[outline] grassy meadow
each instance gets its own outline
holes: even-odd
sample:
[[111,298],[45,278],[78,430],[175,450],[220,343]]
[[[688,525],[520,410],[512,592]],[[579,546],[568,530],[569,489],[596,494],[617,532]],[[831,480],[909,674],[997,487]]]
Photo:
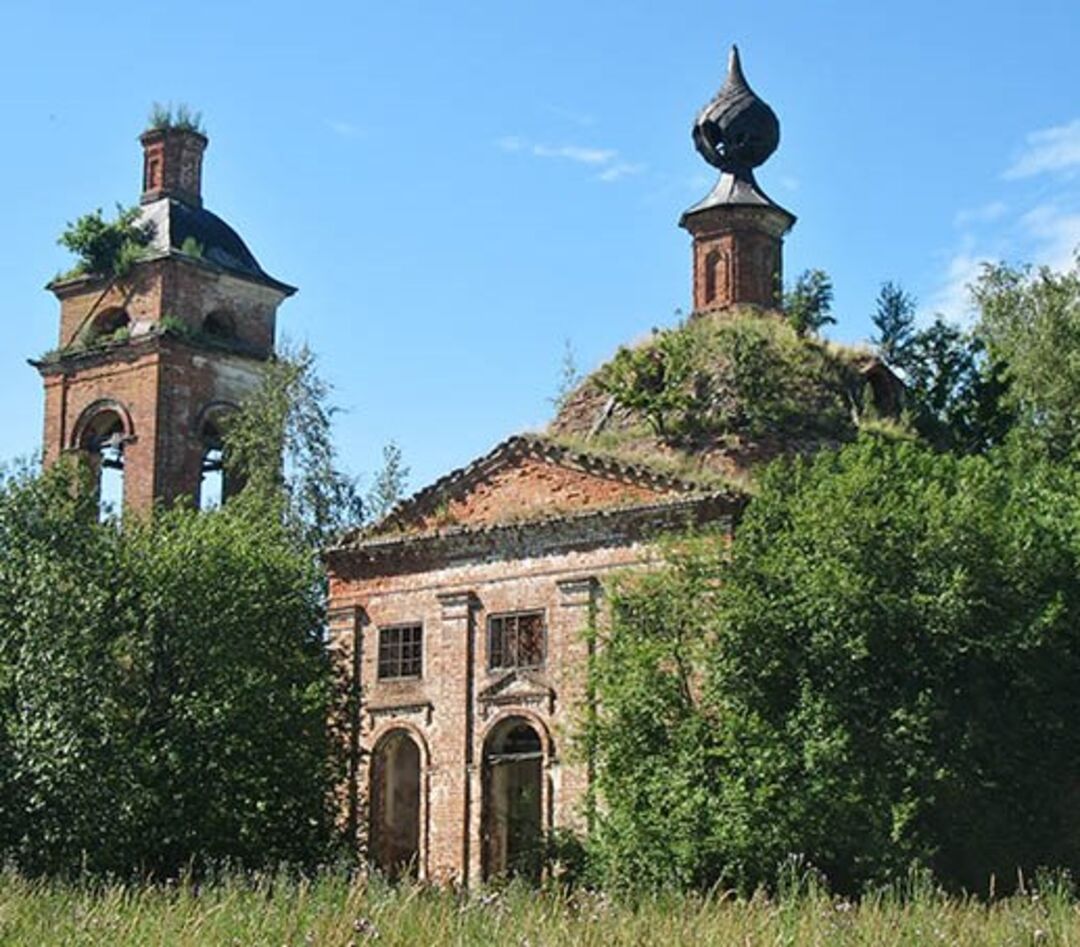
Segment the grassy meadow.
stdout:
[[0,944],[7,945],[254,945],[496,945],[536,947],[543,945],[782,945],[1080,945],[1080,906],[1068,893],[1056,888],[990,902],[949,898],[927,887],[901,897],[893,892],[869,897],[856,904],[807,888],[785,898],[669,895],[623,902],[588,892],[565,893],[511,888],[501,892],[456,893],[417,886],[390,887],[330,874],[310,883],[282,878],[226,879],[200,885],[189,883],[160,886],[93,885],[30,881],[10,872],[0,875]]

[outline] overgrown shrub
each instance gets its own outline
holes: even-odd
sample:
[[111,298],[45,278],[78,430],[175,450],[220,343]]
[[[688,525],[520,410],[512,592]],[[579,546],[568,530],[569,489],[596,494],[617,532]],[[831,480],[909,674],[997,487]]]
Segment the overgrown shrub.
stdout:
[[597,385],[624,407],[644,416],[656,434],[672,443],[690,443],[735,434],[753,438],[811,433],[839,435],[854,434],[852,416],[860,387],[851,365],[817,340],[801,336],[792,326],[773,317],[744,313],[725,318],[696,317],[672,329],[660,331],[649,342],[632,348],[622,348],[597,376]]
[[949,885],[985,891],[992,873],[1002,885],[1040,865],[1080,868],[1076,786],[1080,784],[1080,690],[1080,483],[1073,471],[1006,450],[962,459],[914,445],[865,436],[853,445],[806,462],[776,464],[768,470],[729,551],[722,537],[696,537],[672,548],[667,569],[621,583],[612,599],[611,627],[602,631],[593,680],[599,710],[584,736],[595,758],[601,804],[591,854],[607,884],[666,886],[772,883],[788,855],[801,854],[843,891],[902,877],[912,863],[930,868]]
[[91,275],[120,278],[127,275],[135,263],[145,255],[146,247],[154,236],[150,222],[139,223],[140,211],[138,207],[125,208],[118,204],[116,218],[111,221],[106,221],[100,208],[69,223],[58,239],[60,244],[77,256],[78,263],[70,275]]
[[247,867],[313,862],[325,856],[332,837],[331,787],[335,779],[337,743],[327,730],[335,692],[323,634],[322,581],[310,550],[285,529],[280,511],[255,494],[236,498],[220,511],[200,514],[183,505],[141,520],[129,512],[122,525],[97,522],[97,499],[75,469],[61,464],[42,476],[22,475],[0,486],[0,854],[27,871],[174,874],[185,866],[224,861]]

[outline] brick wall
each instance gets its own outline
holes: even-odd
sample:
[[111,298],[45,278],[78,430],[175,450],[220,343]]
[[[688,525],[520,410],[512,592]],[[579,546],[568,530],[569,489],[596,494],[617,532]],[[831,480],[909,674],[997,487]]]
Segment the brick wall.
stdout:
[[255,354],[267,357],[273,352],[277,308],[284,296],[280,291],[232,275],[192,260],[172,258],[142,262],[126,280],[111,283],[96,279],[79,279],[59,284],[54,290],[62,302],[58,346],[63,349],[77,344],[87,327],[100,315],[114,309],[124,309],[131,320],[133,337],[144,334],[168,317],[178,320],[194,331],[201,331],[206,316],[218,312],[227,313],[236,330],[236,337]]
[[533,457],[526,457],[493,473],[471,486],[467,494],[450,500],[438,511],[419,518],[413,526],[420,530],[451,524],[475,526],[529,520],[541,515],[557,515],[565,512],[623,504],[652,502],[670,494],[649,486],[609,479]]
[[[81,417],[98,402],[111,402],[130,420],[131,436],[124,448],[124,505],[145,510],[158,498],[168,500],[198,493],[204,449],[202,423],[209,409],[237,406],[258,382],[260,364],[273,350],[277,306],[284,296],[280,291],[231,275],[193,261],[173,258],[141,262],[127,279],[110,284],[93,278],[68,281],[53,288],[61,301],[60,347],[75,346],[59,360],[41,365],[45,388],[44,461],[51,464],[64,451],[77,447],[72,438]],[[198,332],[207,314],[226,311],[241,344],[236,352],[157,332],[164,317],[171,316]],[[86,329],[99,315],[119,307],[131,318],[130,339],[99,349],[80,351]]]
[[769,309],[779,309],[782,292],[782,236],[795,220],[788,212],[772,205],[721,204],[683,215],[682,225],[693,235],[693,267],[692,286],[694,311],[749,305]]
[[[355,575],[331,567],[331,628],[344,668],[356,670],[362,694],[358,739],[366,753],[390,730],[405,729],[420,746],[424,761],[420,871],[427,879],[477,882],[481,879],[482,787],[485,740],[506,717],[522,717],[540,733],[545,747],[542,809],[545,826],[583,827],[583,800],[588,778],[587,765],[569,746],[584,699],[589,646],[585,633],[591,611],[600,605],[601,583],[623,568],[643,568],[656,560],[654,547],[640,542],[621,543],[613,537],[611,545],[583,552],[486,557],[450,566],[436,561],[407,573]],[[535,610],[544,613],[547,637],[544,667],[535,673],[488,670],[487,619],[500,613]],[[423,677],[396,681],[377,680],[378,628],[409,623],[423,624]],[[353,789],[361,807],[357,817],[361,838],[367,816],[362,805],[369,786],[368,757],[362,755]],[[517,693],[508,700],[499,692],[500,685]]]

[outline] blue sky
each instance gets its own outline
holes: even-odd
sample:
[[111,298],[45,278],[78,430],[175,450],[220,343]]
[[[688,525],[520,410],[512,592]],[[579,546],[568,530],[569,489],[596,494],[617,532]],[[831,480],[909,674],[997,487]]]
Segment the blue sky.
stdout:
[[781,149],[757,174],[765,190],[800,217],[786,244],[786,275],[822,266],[836,283],[836,339],[862,340],[881,280],[898,280],[919,298],[923,312],[964,316],[963,289],[984,258],[1065,265],[1080,239],[1080,6],[1074,2],[773,2],[494,0],[298,3],[188,0],[177,5],[6,0],[0,12],[0,114],[6,134],[0,156],[4,219],[0,232],[0,394],[8,408],[3,460],[35,451],[40,439],[40,381],[24,360],[55,345],[58,305],[41,286],[70,261],[55,241],[65,222],[92,208],[137,201],[141,172],[138,136],[152,102],[186,102],[203,113],[211,141],[204,170],[205,204],[238,228],[268,272],[301,288],[281,309],[280,333],[313,346],[342,406],[337,438],[347,467],[370,475],[387,440],[399,441],[417,486],[476,456],[510,433],[544,424],[568,339],[583,370],[688,306],[690,245],[677,217],[709,189],[713,174],[690,146],[689,123],[722,82],[728,44],[739,42],[748,79],[781,117]]

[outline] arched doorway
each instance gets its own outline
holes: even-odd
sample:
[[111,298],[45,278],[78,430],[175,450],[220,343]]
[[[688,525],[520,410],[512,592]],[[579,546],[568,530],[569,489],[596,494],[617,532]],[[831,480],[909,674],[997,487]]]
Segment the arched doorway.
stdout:
[[374,866],[391,878],[418,876],[420,859],[421,789],[421,760],[419,746],[405,730],[394,730],[380,740],[372,754],[369,839],[369,856]]
[[483,872],[485,880],[501,877],[518,876],[533,880],[539,880],[542,858],[543,836],[542,800],[543,750],[541,739],[535,728],[523,718],[511,718],[504,721],[494,730],[485,743],[483,781]]

